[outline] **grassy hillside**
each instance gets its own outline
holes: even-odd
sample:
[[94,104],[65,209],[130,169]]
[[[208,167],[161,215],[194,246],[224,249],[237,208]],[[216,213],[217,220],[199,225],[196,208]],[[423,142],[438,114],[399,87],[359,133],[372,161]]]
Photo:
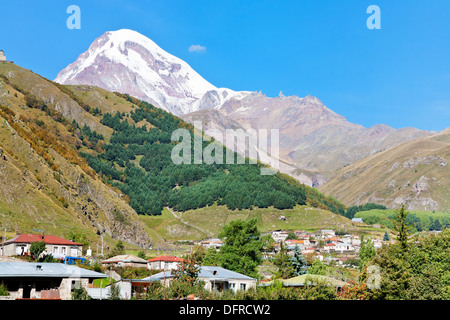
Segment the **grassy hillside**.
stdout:
[[403,202],[409,210],[442,211],[450,211],[450,128],[442,132],[432,136],[415,140],[373,155],[341,169],[324,185],[319,187],[320,191],[334,196],[348,206],[363,204],[367,202],[372,202],[382,204],[390,208],[398,208]]
[[[376,228],[363,224],[354,222],[344,217],[325,210],[314,208],[307,206],[296,206],[291,209],[280,210],[273,208],[258,208],[233,211],[224,206],[215,205],[199,209],[182,212],[175,212],[165,207],[161,216],[141,216],[141,220],[150,228],[163,238],[172,241],[185,240],[189,239],[194,240],[204,239],[210,237],[217,237],[223,227],[231,221],[237,219],[246,220],[254,218],[258,219],[258,227],[263,232],[268,232],[279,229],[288,230],[297,230],[316,231],[322,229],[331,229],[344,231],[357,234],[376,234],[381,237],[386,229],[382,228]],[[286,219],[284,220],[280,219],[283,215]]]
[[[418,231],[425,231],[436,230],[438,231],[444,228],[450,228],[450,213],[444,212],[415,211],[409,211],[409,213],[407,222],[415,226]],[[367,211],[362,211],[355,214],[355,217],[362,218],[365,223],[370,224],[380,224],[393,229],[393,225],[391,221],[394,215],[395,210],[369,210]]]

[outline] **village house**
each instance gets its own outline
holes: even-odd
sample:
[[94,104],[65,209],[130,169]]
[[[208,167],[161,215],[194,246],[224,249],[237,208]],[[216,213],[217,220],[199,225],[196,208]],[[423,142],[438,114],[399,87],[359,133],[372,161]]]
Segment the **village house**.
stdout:
[[329,253],[335,252],[336,244],[334,243],[328,243],[323,246],[323,251]]
[[337,252],[342,253],[346,252],[350,252],[355,251],[355,249],[351,244],[347,243],[340,242],[336,242],[335,244],[334,251]]
[[305,245],[304,240],[285,240],[285,245],[286,243],[287,250],[294,250],[296,246],[298,246],[300,250],[304,249]]
[[10,295],[1,298],[6,300],[25,299],[46,299],[71,300],[71,296],[76,288],[83,288],[87,289],[94,279],[107,278],[106,274],[100,273],[70,265],[59,263],[5,262],[0,262],[0,282],[5,285]]
[[178,257],[172,256],[168,256],[164,255],[162,256],[156,257],[148,260],[148,269],[153,270],[172,270],[177,268],[179,264],[183,261],[183,259]]
[[223,245],[224,244],[222,240],[218,239],[210,239],[202,241],[201,240],[200,245],[201,245],[208,249],[212,247],[216,249],[218,252]]
[[[205,289],[209,291],[219,291],[221,292],[229,289],[235,292],[239,290],[245,291],[251,288],[256,288],[257,279],[229,270],[220,267],[212,266],[201,266],[198,275],[198,279],[205,282]],[[142,279],[142,281],[158,281],[165,286],[169,286],[173,278],[173,276],[170,271],[164,271],[152,276]]]
[[335,231],[330,229],[322,229],[321,231],[320,229],[321,238],[323,239],[331,237],[335,237]]
[[276,231],[272,231],[271,235],[273,239],[276,243],[284,242],[288,236],[288,231],[280,230],[274,230]]
[[44,255],[51,254],[55,258],[65,258],[66,256],[79,257],[82,255],[82,244],[69,240],[64,239],[56,236],[50,235],[22,234],[4,242],[0,248],[0,254],[3,256],[24,256],[30,254],[30,248],[32,243],[42,241],[46,243],[46,250],[41,254]]

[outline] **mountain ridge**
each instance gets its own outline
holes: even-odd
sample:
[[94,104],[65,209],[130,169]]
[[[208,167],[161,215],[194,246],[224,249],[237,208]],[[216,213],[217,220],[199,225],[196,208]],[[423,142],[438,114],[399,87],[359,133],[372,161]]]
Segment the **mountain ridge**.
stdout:
[[[394,129],[386,125],[381,124],[366,128],[358,124],[351,123],[343,116],[338,114],[327,107],[316,97],[308,95],[302,98],[294,95],[286,97],[280,92],[279,97],[268,97],[263,93],[255,91],[236,91],[225,88],[217,88],[205,80],[184,62],[161,49],[152,40],[132,30],[123,29],[117,31],[107,32],[95,40],[87,51],[74,62],[60,72],[55,80],[63,84],[94,85],[112,91],[130,94],[178,116],[191,123],[203,119],[203,127],[215,128],[216,133],[211,136],[216,139],[223,135],[227,129],[275,129],[279,130],[279,155],[269,155],[263,160],[269,163],[277,157],[282,163],[279,170],[310,186],[319,186],[326,182],[334,171],[373,154],[405,142],[433,134],[432,132],[413,128]],[[190,83],[200,83],[194,91],[191,87]],[[158,77],[147,76],[156,72]],[[228,143],[227,147],[236,147]]]

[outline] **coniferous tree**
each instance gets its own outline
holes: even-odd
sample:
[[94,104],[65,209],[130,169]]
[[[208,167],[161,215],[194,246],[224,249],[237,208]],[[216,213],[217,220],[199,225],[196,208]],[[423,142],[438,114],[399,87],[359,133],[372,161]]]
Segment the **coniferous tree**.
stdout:
[[401,251],[407,250],[406,249],[408,245],[408,240],[410,235],[412,231],[412,227],[408,224],[406,220],[409,213],[409,212],[405,210],[405,206],[402,204],[401,208],[396,210],[394,216],[393,225],[394,223],[394,230],[396,231],[397,235],[397,240],[398,240]]
[[280,248],[279,252],[275,255],[273,262],[276,267],[278,268],[276,273],[277,277],[284,279],[288,279],[294,275],[294,269],[293,264],[287,251],[285,247],[281,241],[280,244]]
[[294,272],[297,276],[308,273],[308,269],[309,267],[305,258],[301,252],[297,244],[294,249],[294,254],[292,258],[291,256],[291,261],[293,266]]

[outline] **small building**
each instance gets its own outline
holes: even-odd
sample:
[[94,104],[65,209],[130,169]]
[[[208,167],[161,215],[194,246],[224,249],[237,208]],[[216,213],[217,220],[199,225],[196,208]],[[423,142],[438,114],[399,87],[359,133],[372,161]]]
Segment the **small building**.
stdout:
[[104,265],[116,267],[147,267],[147,260],[138,257],[130,254],[126,255],[118,255],[108,259],[102,261],[102,265]]
[[30,254],[30,247],[33,242],[45,242],[46,246],[46,250],[41,254],[45,255],[50,254],[55,258],[63,258],[67,256],[78,257],[82,256],[82,248],[83,244],[61,238],[56,236],[50,235],[22,234],[4,242],[4,246],[0,246],[0,255],[5,256],[16,256],[14,255],[22,256]]
[[6,57],[3,50],[0,50],[0,62],[4,62],[6,61]]
[[176,269],[178,266],[183,260],[183,259],[178,257],[172,256],[168,256],[164,255],[162,256],[156,257],[148,260],[148,269],[155,270],[169,270]]
[[355,251],[355,249],[351,244],[347,243],[337,242],[334,248],[335,252],[341,252],[339,253],[350,252]]
[[330,237],[334,237],[335,235],[335,231],[330,229],[324,229],[320,230],[320,231],[322,239]]
[[221,250],[220,249],[223,245],[224,244],[222,240],[215,238],[211,239],[205,240],[199,243],[201,244],[201,245],[208,249],[213,247],[214,248],[217,250]]
[[107,278],[106,274],[100,273],[85,269],[76,266],[59,263],[9,262],[0,262],[0,283],[4,283],[9,293],[5,298],[9,300],[22,299],[44,299],[71,300],[72,293],[77,288],[83,288],[87,289],[94,279]]
[[353,223],[354,222],[363,223],[363,219],[361,218],[352,218]]
[[[257,280],[248,276],[229,270],[220,267],[210,266],[201,266],[198,276],[198,279],[205,282],[205,289],[212,291],[218,291],[231,290],[236,291],[240,290],[245,291],[251,288],[256,288],[256,284]],[[170,271],[164,271],[141,280],[146,281],[160,281],[164,285],[169,286],[173,276]]]
[[334,252],[336,247],[336,244],[334,243],[328,243],[324,245],[323,250],[326,252],[331,253],[329,252]]
[[276,231],[272,231],[271,235],[274,241],[278,243],[280,242],[284,242],[288,236],[288,231],[280,230],[274,230]]

